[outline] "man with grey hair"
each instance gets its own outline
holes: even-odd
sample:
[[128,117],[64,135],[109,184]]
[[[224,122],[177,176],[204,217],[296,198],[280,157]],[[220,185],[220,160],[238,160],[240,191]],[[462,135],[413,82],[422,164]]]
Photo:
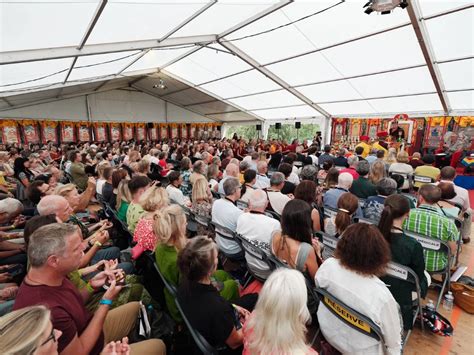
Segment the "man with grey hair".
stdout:
[[215,191],[216,191],[221,194],[225,194],[223,186],[226,180],[230,177],[238,178],[239,176],[239,166],[235,164],[231,163],[229,163],[226,168],[225,171],[225,176],[215,187]]
[[[241,192],[239,180],[234,177],[227,177],[226,181],[223,184],[223,190],[225,194],[225,198],[221,198],[215,201],[212,206],[212,221],[235,232],[237,227],[237,220],[243,212],[236,205],[236,201],[240,199]],[[216,234],[216,242],[220,250],[224,252],[226,255],[230,255],[232,259],[236,259],[238,260],[243,259],[244,255],[238,243],[221,237]]]
[[377,151],[379,151],[375,148],[371,148],[369,155],[364,159],[371,165],[377,160]]
[[347,160],[348,168],[347,168],[340,170],[340,173],[347,173],[351,174],[354,180],[356,180],[359,178],[359,174],[357,173],[356,168],[359,162],[359,158],[355,155],[351,155]]
[[[78,269],[83,255],[84,244],[79,229],[73,225],[55,223],[38,228],[30,237],[28,253],[31,268],[20,287],[15,301],[14,310],[36,305],[45,305],[51,312],[51,319],[54,329],[61,331],[62,335],[55,340],[58,344],[58,352],[62,354],[100,354],[106,342],[121,340],[134,328],[141,305],[137,302],[131,302],[116,308],[109,313],[113,301],[123,288],[117,283],[122,274],[121,269],[102,271],[88,281],[89,287],[80,290],[68,279],[68,275]],[[154,339],[130,345],[131,353],[165,354],[165,346],[161,340]],[[94,292],[101,290],[107,283],[108,287],[103,295],[98,307],[94,314],[88,312],[84,304]]]
[[268,170],[268,166],[266,161],[259,161],[257,164],[257,169],[256,182],[253,187],[256,188],[265,189],[269,187],[270,187],[270,180],[267,175],[266,176]]
[[[351,187],[353,182],[353,178],[351,174],[345,172],[339,174],[338,179],[338,183],[335,188],[331,188],[324,194],[323,199],[324,203],[324,207],[328,207],[335,210],[339,207],[336,206],[341,195],[349,191]],[[362,209],[359,206],[354,215],[357,217],[363,217]]]
[[367,160],[363,160],[358,163],[356,170],[359,175],[359,178],[353,181],[353,183],[349,191],[359,198],[365,199],[371,196],[377,195],[376,187],[368,178],[370,170],[370,165]]
[[73,211],[68,202],[64,197],[57,195],[47,195],[42,198],[38,204],[37,208],[39,215],[43,216],[53,214],[63,223],[67,222],[72,215]]
[[22,203],[18,200],[13,198],[6,198],[0,201],[0,225],[9,224],[13,225],[15,220],[23,211],[24,207]]
[[269,203],[269,209],[270,209],[281,215],[286,203],[290,201],[292,195],[286,195],[281,192],[285,184],[285,177],[283,173],[279,172],[275,172],[270,179],[270,187],[266,189],[266,191]]
[[366,201],[364,205],[364,217],[370,219],[374,221],[379,221],[382,212],[384,208],[384,203],[387,196],[397,193],[397,184],[395,180],[391,178],[382,178],[376,185],[377,195],[369,197]]
[[[280,224],[276,219],[266,216],[264,212],[268,204],[266,192],[260,189],[256,189],[251,193],[249,201],[249,211],[240,215],[237,222],[237,233],[253,244],[263,249],[269,254],[271,249],[270,247],[271,237],[273,232],[280,229]],[[245,255],[250,271],[259,279],[265,280],[271,272],[267,264],[247,253]]]

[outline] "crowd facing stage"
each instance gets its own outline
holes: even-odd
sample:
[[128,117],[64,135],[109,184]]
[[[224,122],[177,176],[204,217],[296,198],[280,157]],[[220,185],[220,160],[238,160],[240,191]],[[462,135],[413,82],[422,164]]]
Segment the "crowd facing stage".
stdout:
[[[114,142],[0,146],[0,337],[4,353],[63,354],[143,354],[188,353],[198,348],[226,354],[315,353],[321,350],[355,354],[378,353],[399,354],[416,320],[413,299],[424,298],[431,283],[442,282],[437,305],[449,287],[449,270],[456,265],[462,244],[470,241],[472,212],[467,191],[454,183],[457,172],[454,166],[437,166],[435,154],[409,153],[386,143],[386,136],[404,138],[394,125],[391,132],[380,132],[374,145],[363,135],[355,148],[323,144],[320,133],[312,140],[285,142],[278,139],[249,141],[236,136],[229,139],[184,140],[174,139],[150,142]],[[394,265],[417,276],[418,288],[389,271]],[[144,313],[153,319],[151,333],[137,336]],[[319,328],[322,335],[315,341],[306,337],[308,327]],[[356,328],[348,323],[355,318],[372,326]],[[445,246],[435,250],[425,247],[430,240]],[[193,338],[178,335],[191,331]]]

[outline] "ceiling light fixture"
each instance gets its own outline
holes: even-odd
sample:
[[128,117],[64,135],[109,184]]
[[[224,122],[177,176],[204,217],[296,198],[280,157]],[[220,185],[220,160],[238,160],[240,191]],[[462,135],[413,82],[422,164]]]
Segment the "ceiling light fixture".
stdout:
[[154,84],[153,87],[155,89],[166,90],[167,88],[167,86],[166,86],[164,81],[161,79],[160,78],[158,84]]
[[389,14],[397,7],[404,9],[408,6],[408,0],[369,0],[362,8],[368,8],[363,11],[367,14],[370,14],[375,11],[381,13],[382,15]]

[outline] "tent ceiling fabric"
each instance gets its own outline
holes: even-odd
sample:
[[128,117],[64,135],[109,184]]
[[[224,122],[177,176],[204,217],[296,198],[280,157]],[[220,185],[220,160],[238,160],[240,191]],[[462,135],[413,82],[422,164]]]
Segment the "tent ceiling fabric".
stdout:
[[[470,1],[428,1],[410,0],[410,11],[397,8],[390,15],[364,14],[362,7],[365,1],[219,0],[77,0],[69,3],[63,0],[0,0],[1,25],[0,60],[0,112],[19,107],[128,87],[161,99],[210,119],[226,122],[292,119],[327,116],[386,116],[402,112],[421,115],[444,114],[472,114],[474,110],[474,4]],[[153,88],[162,79],[166,89]]]

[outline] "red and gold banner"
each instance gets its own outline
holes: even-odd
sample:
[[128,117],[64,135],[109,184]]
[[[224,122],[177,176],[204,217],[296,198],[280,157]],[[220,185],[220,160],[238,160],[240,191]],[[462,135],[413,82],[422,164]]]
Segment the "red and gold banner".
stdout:
[[159,127],[160,128],[159,132],[159,136],[161,140],[166,139],[167,139],[169,135],[168,134],[168,124],[160,124]]
[[153,128],[152,128],[149,130],[150,134],[150,139],[154,141],[160,140],[159,139],[158,128],[158,124],[154,123],[153,124]]
[[113,123],[109,123],[109,136],[111,141],[113,142],[117,142],[122,140],[121,127],[119,123],[111,122]]
[[60,123],[60,130],[61,142],[69,143],[70,142],[74,142],[76,141],[75,130],[75,126],[74,122],[63,121],[61,122]]
[[13,143],[19,144],[20,142],[20,135],[19,128],[16,121],[12,120],[5,120],[1,122],[0,121],[0,125],[2,130],[2,142],[8,144],[15,144]]
[[188,139],[188,128],[186,123],[182,123],[181,125],[180,123],[180,135],[181,139],[186,140]]
[[146,124],[144,123],[137,123],[136,126],[136,135],[137,141],[143,141],[147,140],[146,129]]
[[126,141],[128,141],[134,139],[134,128],[135,124],[133,123],[122,123],[123,140]]
[[20,121],[22,128],[24,140],[26,144],[33,143],[39,143],[40,141],[40,137],[38,127],[38,122],[34,120],[22,120],[24,121]]
[[179,125],[175,123],[171,123],[170,126],[171,128],[170,133],[170,137],[171,139],[175,139],[179,138],[178,126]]
[[456,116],[458,117],[454,117],[455,122],[461,127],[464,128],[470,126],[474,126],[474,116]]
[[106,123],[95,122],[93,123],[94,131],[94,140],[98,142],[105,142],[107,139],[107,127]]
[[42,121],[40,122],[42,141],[45,145],[49,142],[52,142],[56,144],[58,143],[58,135],[57,130],[58,122],[54,121]]
[[81,122],[76,123],[77,129],[77,133],[78,141],[81,142],[89,142],[92,140],[90,124],[91,123],[83,121]]

